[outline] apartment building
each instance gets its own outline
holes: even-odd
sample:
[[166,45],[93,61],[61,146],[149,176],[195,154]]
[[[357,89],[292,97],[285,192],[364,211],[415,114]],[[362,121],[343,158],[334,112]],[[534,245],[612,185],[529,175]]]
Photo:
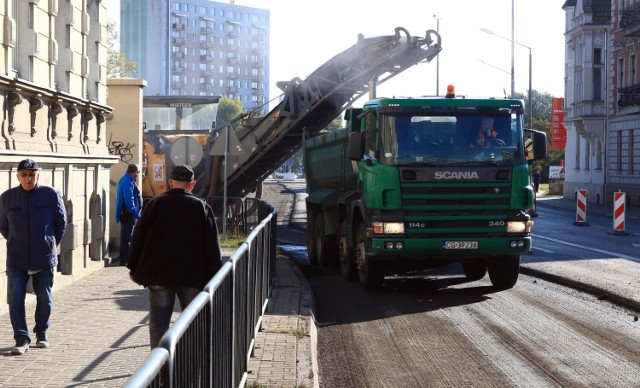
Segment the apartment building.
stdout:
[[587,189],[589,202],[612,203],[614,192],[625,191],[627,206],[640,207],[640,101],[640,82],[638,77],[640,24],[640,7],[634,0],[567,0],[563,6],[566,14],[565,29],[565,124],[567,132],[564,196],[574,198],[577,190]]
[[254,8],[227,3],[204,0],[121,0],[120,12],[121,40],[121,49],[127,58],[137,63],[138,69],[136,76],[147,81],[145,95],[223,96],[240,100],[246,110],[258,109],[263,113],[268,112],[269,80],[269,43],[270,15],[268,10]]
[[[56,283],[56,288],[105,266],[103,260],[107,252],[106,234],[109,227],[109,169],[119,158],[110,155],[106,142],[106,121],[113,111],[107,104],[106,55],[105,39],[107,18],[105,2],[96,0],[6,0],[0,2],[0,13],[2,24],[0,31],[0,98],[3,112],[0,124],[0,192],[18,185],[16,170],[18,162],[25,158],[33,158],[41,165],[40,182],[58,188],[62,193],[68,214],[69,226],[60,246],[60,261]],[[6,311],[6,243],[0,237],[0,313]]]

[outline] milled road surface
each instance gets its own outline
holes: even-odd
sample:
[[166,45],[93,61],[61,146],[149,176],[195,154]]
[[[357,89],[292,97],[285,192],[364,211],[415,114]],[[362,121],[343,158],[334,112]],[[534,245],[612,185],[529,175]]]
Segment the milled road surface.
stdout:
[[553,387],[631,387],[640,385],[640,326],[631,313],[564,288],[523,275],[514,289],[495,293],[488,280],[467,283],[462,274],[445,274],[439,272],[436,279],[430,278],[388,281],[388,291],[364,293],[355,283],[347,283],[337,274],[318,274],[310,279],[317,305],[319,382],[321,387],[461,387]]
[[[457,264],[414,273],[410,276],[387,278],[384,291],[364,293],[358,284],[346,282],[335,267],[327,268],[307,267],[306,272],[315,297],[317,329],[318,379],[320,387],[616,387],[640,387],[640,324],[636,313],[612,305],[589,295],[542,280],[522,275],[513,289],[497,292],[487,279],[468,283]],[[278,241],[283,237],[287,243],[305,245],[304,234],[295,228],[286,228],[291,217],[305,218],[296,209],[294,194],[303,192],[296,186],[293,191],[286,189],[285,185],[273,184],[269,201],[275,201],[286,210],[279,213]],[[545,246],[548,253],[558,248]]]

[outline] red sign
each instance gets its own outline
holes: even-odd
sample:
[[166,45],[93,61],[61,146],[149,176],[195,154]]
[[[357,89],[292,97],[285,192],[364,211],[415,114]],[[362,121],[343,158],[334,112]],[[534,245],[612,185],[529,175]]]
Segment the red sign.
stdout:
[[564,116],[564,98],[558,98],[552,97],[551,116],[551,149],[564,149],[566,145],[566,129],[563,124]]

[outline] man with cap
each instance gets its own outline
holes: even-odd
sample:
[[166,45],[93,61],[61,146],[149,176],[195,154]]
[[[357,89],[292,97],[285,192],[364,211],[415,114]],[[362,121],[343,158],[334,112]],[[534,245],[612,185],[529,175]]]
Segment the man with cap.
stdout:
[[129,164],[125,173],[119,181],[117,187],[115,213],[115,221],[121,225],[120,234],[120,253],[119,255],[120,265],[124,266],[128,263],[131,237],[135,224],[136,220],[140,218],[142,206],[142,198],[136,182],[139,172],[139,166],[136,164]]
[[131,280],[148,288],[150,307],[149,322],[150,344],[152,349],[157,347],[162,336],[169,327],[176,295],[183,311],[221,267],[221,254],[218,233],[213,211],[209,205],[191,192],[195,184],[193,170],[188,165],[179,165],[173,168],[169,182],[170,190],[148,202],[133,232],[129,262],[127,266],[130,270]]
[[20,184],[0,194],[0,232],[7,240],[7,260],[8,298],[10,320],[13,328],[15,345],[11,350],[11,354],[20,355],[28,351],[31,341],[26,319],[25,303],[27,283],[31,277],[36,297],[35,322],[36,347],[45,348],[49,346],[46,333],[49,328],[52,303],[52,290],[54,275],[58,262],[57,247],[60,243],[67,226],[67,213],[60,193],[56,188],[38,184],[40,166],[30,158],[20,161],[17,170],[17,178]]

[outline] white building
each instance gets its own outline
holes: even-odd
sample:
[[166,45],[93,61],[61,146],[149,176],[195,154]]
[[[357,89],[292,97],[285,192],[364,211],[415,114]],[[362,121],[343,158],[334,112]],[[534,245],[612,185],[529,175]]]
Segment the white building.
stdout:
[[564,196],[573,198],[578,189],[588,189],[588,202],[613,203],[613,192],[621,191],[626,193],[627,206],[640,207],[640,126],[640,84],[637,71],[639,63],[640,7],[634,0],[569,0],[562,6],[566,13],[565,90],[565,125],[567,132]]

